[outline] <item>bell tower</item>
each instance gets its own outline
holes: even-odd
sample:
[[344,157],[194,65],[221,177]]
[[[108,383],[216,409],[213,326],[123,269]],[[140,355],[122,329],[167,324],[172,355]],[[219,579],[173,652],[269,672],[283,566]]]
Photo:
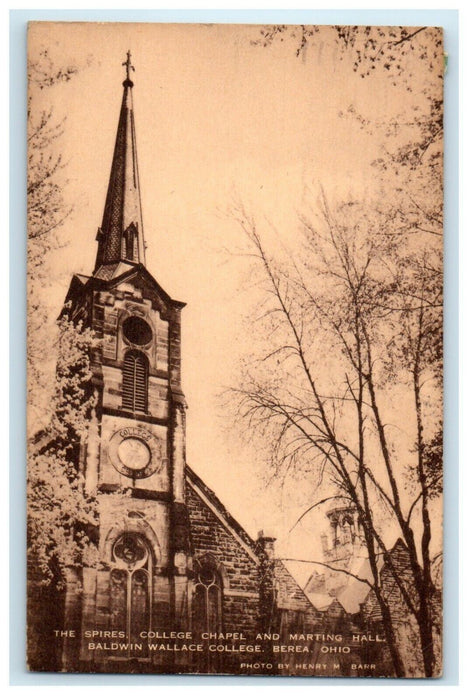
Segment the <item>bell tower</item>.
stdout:
[[[98,249],[93,276],[74,275],[65,302],[70,318],[92,328],[101,345],[92,357],[92,379],[96,400],[87,442],[81,447],[80,465],[86,492],[96,498],[98,518],[96,541],[99,560],[70,573],[66,596],[66,618],[72,627],[82,629],[78,640],[67,640],[64,649],[66,668],[74,664],[80,670],[112,670],[113,664],[121,671],[126,661],[131,669],[144,665],[161,668],[160,661],[147,647],[141,633],[151,629],[164,630],[189,629],[188,571],[191,559],[188,519],[185,501],[185,420],[186,404],[181,385],[181,312],[185,304],[170,298],[145,267],[145,245],[137,158],[131,57],[129,51],[125,63],[126,75],[102,223],[97,232]],[[92,646],[84,635],[85,630],[118,634],[109,640],[115,645],[115,654]],[[109,641],[97,636],[99,642]]]

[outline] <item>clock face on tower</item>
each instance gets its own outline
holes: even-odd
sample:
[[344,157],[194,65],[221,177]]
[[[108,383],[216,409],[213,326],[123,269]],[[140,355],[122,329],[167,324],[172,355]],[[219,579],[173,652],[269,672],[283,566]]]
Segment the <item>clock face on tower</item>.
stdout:
[[151,460],[151,454],[150,450],[145,442],[139,438],[125,438],[120,444],[118,448],[118,455],[122,463],[127,467],[132,470],[138,471],[145,468]]
[[130,478],[137,479],[146,478],[159,471],[163,465],[161,440],[144,428],[136,425],[118,430],[113,434],[109,442],[109,457],[114,467],[121,473]]

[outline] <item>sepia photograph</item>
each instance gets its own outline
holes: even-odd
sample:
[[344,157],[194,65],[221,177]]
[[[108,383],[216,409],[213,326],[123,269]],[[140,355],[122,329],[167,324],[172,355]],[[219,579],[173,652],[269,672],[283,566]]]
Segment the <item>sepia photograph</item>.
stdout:
[[443,446],[443,120],[444,40],[442,28],[430,26],[381,26],[64,22],[32,22],[28,24],[27,323],[27,667],[30,672],[373,678],[440,678],[442,674]]

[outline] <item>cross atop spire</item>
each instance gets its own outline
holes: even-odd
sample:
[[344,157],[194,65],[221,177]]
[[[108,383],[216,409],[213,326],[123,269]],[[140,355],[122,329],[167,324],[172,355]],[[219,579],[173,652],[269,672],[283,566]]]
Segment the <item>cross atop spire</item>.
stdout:
[[130,79],[130,72],[135,70],[131,62],[131,53],[127,51],[127,59],[122,65],[126,67],[126,79],[123,83],[124,88],[112,163],[102,224],[98,232],[98,248],[95,272],[102,266],[122,262],[133,264],[145,264],[142,212],[140,197],[140,190],[136,149],[135,127],[132,94],[133,83]]
[[131,53],[129,49],[127,52],[127,58],[125,62],[121,65],[126,67],[126,79],[123,84],[125,87],[125,83],[130,83],[129,87],[133,87],[133,83],[130,78],[130,70],[134,71],[135,73],[135,69],[131,62]]

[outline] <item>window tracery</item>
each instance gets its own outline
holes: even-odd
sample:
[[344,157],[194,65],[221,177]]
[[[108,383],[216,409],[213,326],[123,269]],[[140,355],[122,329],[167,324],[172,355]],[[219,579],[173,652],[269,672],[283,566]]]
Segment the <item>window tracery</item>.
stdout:
[[150,628],[151,604],[152,558],[149,547],[144,538],[135,533],[125,533],[116,540],[112,549],[112,567],[110,573],[110,602],[111,618],[110,622],[113,629],[125,630],[127,642],[141,642],[140,631]]
[[[195,579],[192,603],[192,618],[194,632],[218,633],[222,631],[223,588],[221,576],[215,562],[209,559],[194,562]],[[221,666],[222,655],[214,653],[206,653],[204,672],[220,670]]]

